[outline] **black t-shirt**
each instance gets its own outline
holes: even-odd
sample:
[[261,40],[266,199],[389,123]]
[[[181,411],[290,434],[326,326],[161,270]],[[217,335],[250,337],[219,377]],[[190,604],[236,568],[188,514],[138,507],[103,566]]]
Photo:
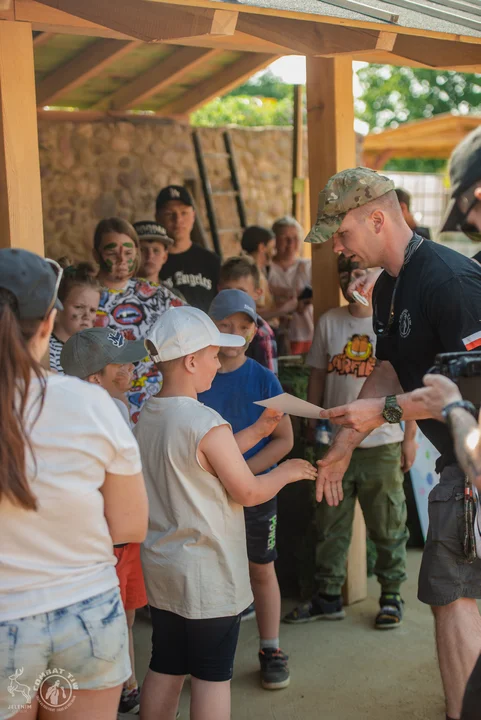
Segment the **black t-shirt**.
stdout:
[[[481,342],[481,267],[455,251],[432,241],[424,240],[401,272],[394,303],[394,320],[387,338],[378,335],[376,355],[379,360],[387,360],[394,366],[404,392],[409,392],[422,386],[422,378],[433,365],[437,353],[472,350],[472,343]],[[423,420],[417,422],[422,431],[435,446],[442,456],[439,468],[455,461],[453,446],[448,429],[443,423],[433,420]],[[396,279],[383,272],[377,282],[373,293],[374,327],[378,319],[386,325],[390,311],[392,295]]]
[[472,258],[481,264],[481,251],[477,252]]
[[167,287],[178,290],[183,294],[189,304],[202,310],[207,311],[213,299],[217,293],[220,269],[220,260],[218,256],[197,244],[193,243],[187,251],[175,254],[170,254],[160,273],[160,278]]

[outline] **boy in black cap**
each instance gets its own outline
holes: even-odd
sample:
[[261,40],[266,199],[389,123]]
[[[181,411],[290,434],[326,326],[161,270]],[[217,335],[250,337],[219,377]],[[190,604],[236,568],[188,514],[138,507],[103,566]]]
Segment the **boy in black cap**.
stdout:
[[168,259],[161,270],[160,277],[166,286],[172,290],[180,290],[189,304],[206,311],[217,292],[220,267],[220,260],[217,255],[191,241],[191,234],[195,220],[195,213],[193,200],[189,192],[183,186],[171,185],[159,191],[156,202],[156,219],[166,230],[169,237],[173,238],[174,244],[169,249]]
[[132,224],[139,238],[141,255],[141,265],[139,271],[139,276],[152,283],[159,283],[159,274],[161,269],[167,260],[169,248],[173,245],[173,239],[169,237],[165,229],[160,224],[150,221],[139,221]]
[[[449,164],[449,171],[451,187],[451,198],[441,228],[441,232],[451,232],[462,231],[474,241],[481,242],[481,126],[464,138],[452,153]],[[481,263],[481,251],[473,257]]]

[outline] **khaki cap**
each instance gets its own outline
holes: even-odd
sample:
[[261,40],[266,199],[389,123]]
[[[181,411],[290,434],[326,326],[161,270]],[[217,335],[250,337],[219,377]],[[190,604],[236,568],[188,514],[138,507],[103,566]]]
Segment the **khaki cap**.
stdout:
[[323,243],[329,240],[339,228],[348,211],[352,210],[372,201],[393,190],[395,186],[392,180],[370,169],[362,167],[357,167],[340,172],[330,178],[325,187],[319,194],[319,200],[317,220],[304,242],[317,243]]

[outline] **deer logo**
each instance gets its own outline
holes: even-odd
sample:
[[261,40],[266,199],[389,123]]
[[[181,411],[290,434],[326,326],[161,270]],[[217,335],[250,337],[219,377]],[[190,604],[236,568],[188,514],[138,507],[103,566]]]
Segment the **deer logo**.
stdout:
[[18,682],[18,678],[23,674],[24,670],[23,667],[19,669],[16,669],[14,674],[9,676],[10,683],[7,687],[8,692],[10,693],[12,697],[15,697],[15,693],[20,693],[24,697],[26,705],[31,703],[31,693],[30,688],[28,685]]

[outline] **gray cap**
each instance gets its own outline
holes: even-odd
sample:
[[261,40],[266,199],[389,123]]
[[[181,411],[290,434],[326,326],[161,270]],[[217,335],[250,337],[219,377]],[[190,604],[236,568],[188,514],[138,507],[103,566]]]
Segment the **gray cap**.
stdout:
[[254,301],[246,292],[236,289],[227,289],[219,292],[212,302],[209,309],[208,313],[211,318],[216,321],[220,321],[236,313],[241,312],[247,314],[256,323],[258,318],[256,310],[256,305]]
[[0,287],[9,290],[17,300],[20,319],[43,319],[51,309],[63,310],[63,306],[57,296],[62,270],[58,264],[47,260],[31,252],[22,249],[9,248],[0,250]]
[[146,358],[148,354],[142,340],[130,342],[118,331],[107,328],[92,328],[78,332],[70,337],[63,347],[60,358],[60,362],[65,373],[83,379],[101,370],[110,363],[121,364],[126,364],[138,362]]
[[165,228],[158,223],[151,221],[139,221],[132,224],[137,233],[139,240],[151,242],[155,241],[163,243],[167,247],[173,245],[174,240],[168,236]]

